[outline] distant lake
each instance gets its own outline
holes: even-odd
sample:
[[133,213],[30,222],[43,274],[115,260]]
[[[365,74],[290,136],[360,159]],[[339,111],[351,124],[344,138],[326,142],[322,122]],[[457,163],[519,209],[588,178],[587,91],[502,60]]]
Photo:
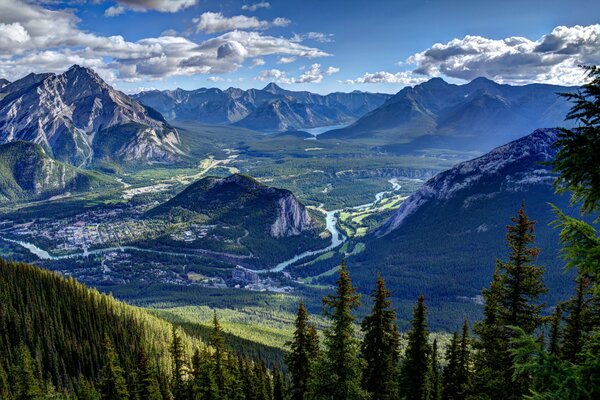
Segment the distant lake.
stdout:
[[299,129],[315,136],[317,136],[323,133],[331,130],[344,128],[350,125],[349,123],[347,124],[333,125],[317,127],[313,128],[305,129]]

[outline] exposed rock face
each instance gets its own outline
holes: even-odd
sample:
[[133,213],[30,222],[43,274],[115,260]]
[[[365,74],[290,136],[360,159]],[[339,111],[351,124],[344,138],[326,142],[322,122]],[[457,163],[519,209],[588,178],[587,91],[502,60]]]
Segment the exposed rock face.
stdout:
[[278,238],[288,236],[293,236],[298,235],[312,227],[312,221],[308,212],[291,193],[278,200],[278,205],[277,218],[271,227],[271,236]]
[[405,220],[423,207],[457,198],[462,199],[462,208],[469,208],[475,202],[493,198],[501,192],[517,192],[522,191],[533,185],[552,185],[555,176],[548,167],[540,164],[552,160],[557,150],[551,146],[557,139],[558,130],[552,129],[540,129],[527,136],[497,148],[478,158],[461,163],[449,170],[441,173],[431,179],[403,203],[396,212],[377,233],[383,235],[400,227]]
[[145,104],[158,110],[169,119],[188,120],[214,124],[233,124],[247,128],[264,131],[276,131],[301,129],[352,122],[361,116],[383,104],[391,96],[386,94],[357,92],[347,93],[333,93],[325,96],[308,92],[296,92],[283,89],[272,83],[261,89],[242,90],[235,88],[224,90],[213,88],[203,88],[191,91],[181,89],[166,91],[149,91],[136,94],[134,98]]
[[112,88],[92,70],[75,65],[62,74],[31,74],[3,88],[4,96],[0,102],[0,144],[20,140],[30,141],[39,144],[54,158],[75,165],[86,165],[101,158],[116,161],[173,161],[182,155],[177,131],[170,127],[157,112],[146,108],[123,93]]
[[11,83],[7,80],[2,78],[0,78],[0,89],[3,89],[4,87],[9,85]]

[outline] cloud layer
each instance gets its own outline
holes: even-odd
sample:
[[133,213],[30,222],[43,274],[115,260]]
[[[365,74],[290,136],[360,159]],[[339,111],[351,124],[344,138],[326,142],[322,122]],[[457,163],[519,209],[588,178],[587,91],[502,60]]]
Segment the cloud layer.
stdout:
[[290,24],[291,21],[285,18],[279,17],[271,21],[260,20],[255,17],[249,17],[244,15],[240,15],[231,17],[225,17],[222,13],[210,12],[205,12],[199,17],[193,20],[196,25],[196,29],[198,32],[203,31],[207,33],[213,33],[236,30],[264,30],[273,27],[284,27]]
[[[0,5],[0,75],[11,80],[19,78],[31,72],[60,72],[74,63],[95,68],[106,79],[112,81],[119,79],[135,81],[179,75],[214,74],[238,70],[249,59],[251,65],[258,66],[264,63],[261,57],[271,55],[311,58],[329,56],[326,52],[283,37],[275,37],[256,32],[238,30],[225,33],[202,42],[196,42],[186,37],[177,36],[175,32],[167,32],[163,35],[129,42],[121,36],[101,36],[81,30],[78,26],[81,20],[70,10],[49,10],[34,4],[15,0],[1,0]],[[138,1],[128,0],[120,2],[130,7],[141,3],[158,8],[163,1]],[[180,7],[191,2],[191,0],[176,0]]]
[[339,72],[341,69],[330,66],[323,70],[322,71],[321,64],[315,63],[308,68],[298,77],[289,77],[286,72],[278,69],[270,69],[261,71],[255,79],[262,81],[271,81],[282,84],[291,84],[314,83],[321,83],[321,82],[325,76],[329,76]]

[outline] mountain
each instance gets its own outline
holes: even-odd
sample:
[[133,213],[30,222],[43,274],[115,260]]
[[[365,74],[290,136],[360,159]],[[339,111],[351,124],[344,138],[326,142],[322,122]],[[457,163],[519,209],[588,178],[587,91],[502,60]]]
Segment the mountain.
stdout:
[[326,96],[304,91],[291,91],[283,89],[271,82],[262,89],[253,89],[245,90],[234,88],[223,90],[215,88],[205,88],[189,91],[181,89],[162,91],[157,90],[142,92],[134,96],[135,99],[157,110],[170,120],[187,120],[213,124],[233,124],[247,128],[264,131],[285,131],[351,122],[368,112],[382,105],[390,96],[385,94],[358,92],[346,93],[332,93]]
[[564,116],[569,111],[569,104],[556,93],[574,91],[574,88],[540,84],[519,86],[501,85],[485,78],[478,78],[465,85],[456,85],[447,83],[440,78],[434,78],[422,84],[404,88],[380,107],[368,113],[348,127],[327,132],[319,136],[320,139],[356,139],[361,138],[376,139],[395,144],[394,149],[407,150],[434,148],[487,151],[494,147],[515,139],[540,127],[565,126]]
[[0,79],[0,89],[3,89],[4,87],[9,85],[10,83],[11,82],[5,79],[1,78]]
[[4,96],[0,101],[0,143],[22,140],[38,143],[51,156],[57,160],[79,166],[102,161],[135,162],[148,162],[152,161],[171,162],[178,160],[182,155],[177,131],[168,125],[159,113],[140,104],[123,93],[114,89],[105,82],[91,69],[75,65],[62,74],[31,74],[2,88]]
[[68,192],[80,192],[103,188],[118,187],[119,183],[112,179],[98,173],[79,169],[67,164],[59,162],[49,157],[44,151],[40,145],[30,142],[18,141],[0,145],[0,202],[22,200],[40,200]]
[[551,302],[565,297],[571,288],[571,276],[565,274],[559,253],[558,231],[549,225],[555,217],[548,203],[552,203],[567,211],[571,210],[568,196],[555,195],[552,184],[556,176],[542,163],[552,160],[556,150],[553,146],[558,130],[535,130],[527,136],[495,149],[481,157],[461,163],[431,179],[405,201],[387,222],[366,241],[366,250],[349,261],[354,281],[365,290],[369,290],[374,270],[382,271],[391,288],[412,299],[421,292],[434,299],[456,300],[476,298],[480,293],[482,287],[487,286],[494,270],[496,258],[506,258],[505,229],[523,202],[529,216],[537,222],[535,229],[536,243],[542,250],[537,263],[545,267],[545,283],[551,290]]

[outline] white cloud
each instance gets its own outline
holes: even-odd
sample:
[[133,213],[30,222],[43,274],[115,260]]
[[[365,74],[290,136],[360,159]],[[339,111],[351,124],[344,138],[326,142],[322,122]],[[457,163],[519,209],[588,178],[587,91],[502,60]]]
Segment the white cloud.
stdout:
[[444,44],[438,43],[426,50],[415,54],[407,59],[407,63],[416,65],[415,73],[427,75],[440,75],[467,80],[482,76],[501,82],[518,84],[536,82],[572,85],[581,84],[584,77],[577,64],[600,64],[600,24],[595,25],[566,27],[561,25],[553,29],[551,33],[536,40],[520,37],[511,37],[499,40],[476,36],[466,36],[461,39],[454,39]]
[[193,21],[196,25],[196,31],[203,31],[207,33],[213,33],[243,29],[264,30],[274,26],[279,27],[287,26],[291,21],[285,18],[278,17],[271,21],[259,20],[258,18],[241,15],[230,17],[225,17],[222,13],[208,12],[204,12],[199,18],[195,18]]
[[370,73],[366,73],[361,77],[351,80],[342,81],[342,83],[349,84],[383,83],[387,83],[400,84],[406,86],[418,84],[428,80],[425,76],[416,75],[410,71],[406,71],[395,73],[380,71],[381,72]]
[[225,80],[221,77],[215,76],[210,76],[212,77],[208,77],[207,80],[211,82],[221,82]]
[[243,10],[252,11],[256,11],[256,10],[261,8],[268,9],[272,6],[271,5],[269,2],[263,1],[261,2],[253,4],[245,5],[244,5],[240,8]]
[[319,63],[313,64],[307,69],[297,78],[291,77],[284,71],[277,69],[262,70],[255,79],[262,81],[270,80],[282,84],[290,84],[313,83],[321,83],[325,75],[330,75],[339,72],[339,68],[329,67],[323,72]]
[[296,57],[279,57],[277,61],[277,64],[285,64],[292,63],[296,61]]
[[61,72],[74,63],[96,68],[103,77],[113,80],[139,81],[146,79],[159,79],[164,77],[200,74],[215,74],[237,70],[250,58],[254,66],[263,64],[262,57],[269,55],[310,58],[328,56],[325,51],[297,43],[285,38],[268,36],[257,32],[233,31],[202,42],[196,42],[167,31],[162,36],[129,41],[121,36],[103,36],[85,32],[79,28],[80,19],[71,10],[50,10],[29,2],[13,0],[0,0],[0,75],[11,80],[17,79],[31,72]]
[[322,43],[326,43],[333,42],[334,34],[327,34],[319,32],[308,32],[304,34],[294,34],[292,40],[297,42],[301,42],[305,40],[313,40]]
[[139,12],[143,12],[151,10],[162,12],[174,13],[186,8],[193,6],[197,3],[197,0],[117,0],[118,6],[110,7],[107,11],[111,9],[119,9],[120,13],[121,13],[128,9]]
[[266,63],[266,61],[264,59],[260,58],[254,58],[251,63],[251,67],[255,67],[265,65]]
[[104,15],[108,17],[112,17],[115,16],[120,15],[126,12],[126,8],[122,6],[111,6],[105,10]]

